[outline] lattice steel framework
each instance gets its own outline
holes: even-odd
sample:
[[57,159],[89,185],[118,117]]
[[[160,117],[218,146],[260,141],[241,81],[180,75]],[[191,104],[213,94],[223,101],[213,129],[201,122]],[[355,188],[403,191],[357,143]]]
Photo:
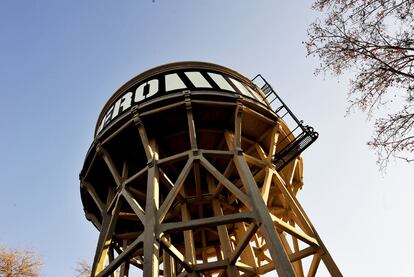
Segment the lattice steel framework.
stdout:
[[[259,276],[275,270],[279,276],[314,276],[322,261],[332,276],[341,276],[340,272],[296,197],[297,192],[303,186],[302,157],[296,157],[281,170],[277,170],[273,161],[275,154],[295,139],[283,120],[273,111],[240,94],[219,95],[215,92],[197,92],[186,90],[175,94],[158,98],[144,106],[135,106],[104,135],[97,135],[88,153],[81,175],[81,192],[87,218],[93,222],[100,232],[92,270],[92,276],[116,276],[129,277],[131,265],[142,269],[144,276]],[[216,65],[215,70],[225,70]],[[242,78],[231,71],[235,77]]]

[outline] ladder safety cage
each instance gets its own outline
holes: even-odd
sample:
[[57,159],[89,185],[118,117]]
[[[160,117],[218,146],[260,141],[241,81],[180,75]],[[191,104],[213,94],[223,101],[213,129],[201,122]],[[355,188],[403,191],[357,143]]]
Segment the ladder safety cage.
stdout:
[[273,163],[277,171],[279,171],[284,168],[287,164],[296,158],[318,138],[318,133],[311,127],[307,125],[303,125],[303,121],[298,119],[261,74],[259,74],[252,79],[253,83],[263,92],[265,96],[264,100],[267,104],[272,106],[277,116],[285,122],[289,128],[293,128],[282,140],[278,142],[279,144],[284,143],[285,140],[288,140],[287,144],[277,152],[273,158]]

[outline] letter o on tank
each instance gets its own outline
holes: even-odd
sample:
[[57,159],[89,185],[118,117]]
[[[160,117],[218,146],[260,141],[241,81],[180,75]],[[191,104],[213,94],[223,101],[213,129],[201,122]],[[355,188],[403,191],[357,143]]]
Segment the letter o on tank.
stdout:
[[157,79],[153,79],[144,83],[139,86],[138,87],[135,92],[134,102],[136,103],[141,101],[156,94],[159,90],[159,82]]

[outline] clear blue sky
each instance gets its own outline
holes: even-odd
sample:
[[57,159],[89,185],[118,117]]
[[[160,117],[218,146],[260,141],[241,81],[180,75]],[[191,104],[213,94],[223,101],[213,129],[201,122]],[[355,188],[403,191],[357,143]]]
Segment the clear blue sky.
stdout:
[[185,60],[196,60],[212,62],[230,67],[249,77],[262,73],[296,113],[320,133],[320,139],[304,153],[305,185],[298,197],[345,276],[412,276],[411,260],[414,243],[411,235],[413,203],[413,168],[403,163],[392,163],[385,176],[378,172],[374,155],[365,144],[371,133],[371,123],[366,121],[365,115],[358,113],[345,117],[348,79],[312,75],[318,61],[306,57],[302,41],[306,39],[306,27],[317,15],[310,10],[311,1],[233,1],[147,0],[1,0],[0,5],[0,212],[0,243],[13,247],[31,247],[44,257],[43,276],[73,277],[77,259],[92,260],[98,233],[84,217],[80,199],[78,175],[86,152],[91,142],[96,119],[105,102],[118,87],[143,70],[169,62]]

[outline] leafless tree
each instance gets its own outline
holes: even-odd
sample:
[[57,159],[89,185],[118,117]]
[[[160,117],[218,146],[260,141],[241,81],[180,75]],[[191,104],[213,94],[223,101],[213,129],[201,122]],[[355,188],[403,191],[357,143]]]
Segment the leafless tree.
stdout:
[[75,270],[77,273],[76,277],[90,277],[91,275],[91,267],[89,263],[83,260],[77,263],[77,266]]
[[1,246],[0,247],[0,277],[35,277],[39,276],[40,271],[42,263],[40,256],[36,255],[33,251],[29,250],[11,249]]
[[329,72],[335,75],[340,75],[346,72],[352,75],[349,93],[349,109],[356,107],[368,113],[369,117],[375,120],[374,125],[375,129],[372,139],[367,143],[378,153],[378,163],[381,169],[385,168],[392,157],[400,158],[408,162],[414,161],[414,19],[413,15],[414,7],[414,0],[316,0],[312,8],[324,13],[323,19],[317,20],[311,24],[308,30],[308,39],[305,43],[309,55],[319,57],[320,65],[315,72]]

